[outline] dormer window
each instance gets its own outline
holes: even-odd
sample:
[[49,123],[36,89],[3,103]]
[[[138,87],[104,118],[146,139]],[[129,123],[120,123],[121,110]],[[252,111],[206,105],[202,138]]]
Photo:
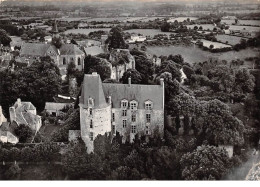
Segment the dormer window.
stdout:
[[92,108],[89,108],[89,115],[93,115],[93,111]]
[[91,118],[90,123],[90,128],[93,128],[93,122]]
[[121,107],[123,108],[127,108],[128,106],[128,101],[124,99],[124,100],[121,101]]
[[153,107],[153,103],[149,100],[145,102],[145,109],[148,110],[152,110]]
[[130,109],[133,110],[137,110],[138,103],[135,101],[131,101],[130,104]]
[[88,101],[88,105],[91,107],[95,106],[94,105],[94,100],[91,98],[89,98]]

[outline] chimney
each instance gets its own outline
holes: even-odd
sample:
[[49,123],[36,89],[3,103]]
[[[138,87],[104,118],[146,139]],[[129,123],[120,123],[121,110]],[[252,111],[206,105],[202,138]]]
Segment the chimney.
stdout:
[[98,75],[97,72],[92,72],[92,75],[97,76]]
[[160,78],[160,85],[163,86],[164,86],[164,79],[162,78]]
[[108,104],[111,105],[112,104],[111,97],[112,96],[108,96],[107,99]]
[[130,88],[131,84],[131,77],[129,77],[128,80],[128,85]]
[[14,122],[12,121],[16,120],[16,116],[15,109],[14,107],[10,107],[9,109],[10,121],[10,122]]
[[18,97],[17,102],[18,107],[19,107],[23,104],[21,104],[21,99],[19,98]]

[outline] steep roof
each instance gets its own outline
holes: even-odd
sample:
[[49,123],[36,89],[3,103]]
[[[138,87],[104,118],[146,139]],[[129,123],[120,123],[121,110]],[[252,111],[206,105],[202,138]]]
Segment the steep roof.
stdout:
[[[52,46],[51,44],[37,43],[24,43],[21,48],[20,54],[22,57],[22,55],[39,56],[45,56],[48,49]],[[53,50],[54,48],[56,52],[58,55],[56,47],[53,46]]]
[[84,52],[79,49],[76,45],[72,44],[63,44],[59,50],[60,50],[60,54],[63,55],[84,55]]
[[121,106],[121,101],[124,99],[128,100],[129,102],[133,100],[137,101],[139,104],[138,103],[138,108],[143,109],[146,107],[144,105],[145,101],[149,100],[153,102],[154,109],[159,109],[157,110],[163,109],[163,96],[164,92],[163,91],[163,87],[160,85],[147,85],[131,84],[130,86],[127,84],[119,84],[107,83],[103,83],[103,88],[105,96],[111,96],[112,104],[113,104],[112,108],[120,108]]
[[99,75],[94,73],[92,74],[85,74],[84,77],[83,83],[80,100],[80,104],[84,107],[82,108],[87,108],[88,106],[88,99],[91,98],[94,100],[94,107],[97,108],[103,108],[107,106],[107,104],[103,90],[102,85],[102,83]]

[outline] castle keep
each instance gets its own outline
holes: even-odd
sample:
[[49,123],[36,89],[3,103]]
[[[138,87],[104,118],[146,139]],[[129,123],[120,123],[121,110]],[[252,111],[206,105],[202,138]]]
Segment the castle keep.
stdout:
[[91,74],[85,74],[80,97],[79,99],[80,115],[80,135],[87,147],[88,153],[93,152],[94,148],[93,143],[98,134],[103,135],[107,132],[111,132],[114,136],[118,131],[122,137],[123,135],[123,141],[128,141],[133,142],[133,140],[136,135],[141,136],[153,137],[157,132],[162,138],[164,129],[164,83],[162,78],[160,85],[145,85],[131,84],[131,77],[128,84],[122,84],[102,83],[100,77],[96,72]]

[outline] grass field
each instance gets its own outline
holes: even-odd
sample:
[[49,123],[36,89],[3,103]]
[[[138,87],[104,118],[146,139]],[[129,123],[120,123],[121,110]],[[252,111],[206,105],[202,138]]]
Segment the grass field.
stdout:
[[231,25],[230,24],[230,29],[233,30],[245,30],[251,32],[257,32],[258,31],[259,32],[260,31],[260,27],[246,26]]
[[72,33],[73,34],[85,34],[87,35],[91,32],[102,30],[105,31],[109,31],[112,29],[110,28],[97,28],[93,29],[71,29],[64,32],[66,34]]
[[225,48],[226,47],[232,47],[229,45],[223,44],[218,42],[214,42],[207,40],[202,39],[202,40],[199,41],[203,42],[203,46],[208,47],[206,48],[210,48],[211,45],[213,45],[213,49]]
[[129,30],[125,30],[124,32],[134,33],[139,34],[141,34],[145,36],[149,36],[153,37],[155,35],[160,34],[164,34],[168,35],[172,34],[170,32],[166,33],[168,32],[163,32],[159,30],[153,29],[133,29]]
[[215,58],[221,60],[225,60],[229,62],[238,59],[243,60],[248,57],[255,57],[260,55],[260,50],[258,49],[250,49],[250,48],[243,50],[236,52],[238,51],[231,51],[219,53],[211,53],[208,51],[204,51],[199,48],[196,46],[172,46],[168,47],[154,46],[148,46],[147,49],[147,53],[154,55],[160,56],[162,55],[167,56],[171,54],[174,55],[181,54],[184,59],[184,61],[189,63],[192,64],[195,62],[202,62],[206,61],[210,58]]
[[218,35],[216,36],[215,36],[217,40],[221,42],[226,43],[227,40],[229,42],[227,43],[231,45],[235,45],[239,43],[240,43],[240,42],[242,38],[242,37],[233,36],[227,35]]

